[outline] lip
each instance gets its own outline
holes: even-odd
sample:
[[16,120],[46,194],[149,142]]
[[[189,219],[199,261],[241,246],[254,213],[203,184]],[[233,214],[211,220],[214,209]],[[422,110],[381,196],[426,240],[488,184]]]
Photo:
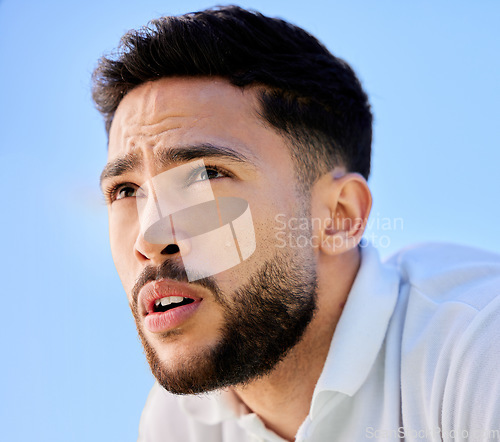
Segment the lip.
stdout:
[[[201,304],[202,298],[196,294],[195,290],[186,283],[163,279],[159,281],[152,281],[146,284],[139,292],[139,303],[146,328],[151,332],[155,333],[164,332],[176,328],[192,316],[197,311]],[[192,303],[169,310],[165,312],[154,312],[154,305],[156,300],[169,296],[179,296],[192,299]]]

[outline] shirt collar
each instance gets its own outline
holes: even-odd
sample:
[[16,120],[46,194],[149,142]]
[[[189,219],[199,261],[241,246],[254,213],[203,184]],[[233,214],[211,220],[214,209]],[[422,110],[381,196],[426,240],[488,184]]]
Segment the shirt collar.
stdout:
[[365,381],[375,361],[384,340],[387,328],[397,300],[399,289],[399,274],[396,268],[382,263],[377,250],[370,244],[364,241],[360,244],[361,256],[361,262],[360,267],[347,299],[343,312],[336,327],[324,368],[314,391],[310,415],[314,417],[324,403],[329,397],[323,392],[339,392],[352,397]]

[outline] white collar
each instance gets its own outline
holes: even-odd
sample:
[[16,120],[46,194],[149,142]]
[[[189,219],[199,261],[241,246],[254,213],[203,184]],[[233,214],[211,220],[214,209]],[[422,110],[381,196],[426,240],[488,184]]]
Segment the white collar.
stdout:
[[324,392],[338,392],[350,396],[354,395],[366,379],[375,361],[383,342],[389,322],[395,307],[399,291],[399,273],[396,268],[382,263],[377,250],[370,243],[362,242],[360,246],[361,252],[361,264],[339,321],[336,327],[328,355],[321,375],[314,391],[311,408],[311,418],[314,418],[322,406],[331,395],[325,395]]

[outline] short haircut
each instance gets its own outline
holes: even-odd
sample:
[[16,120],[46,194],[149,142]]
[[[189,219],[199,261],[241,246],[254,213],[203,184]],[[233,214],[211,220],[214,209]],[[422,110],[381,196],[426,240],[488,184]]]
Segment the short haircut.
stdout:
[[255,11],[249,11],[236,6],[227,6],[176,16],[168,16],[151,21],[147,27],[127,32],[122,38],[118,50],[111,56],[101,58],[93,75],[93,98],[99,111],[104,115],[108,136],[116,109],[124,96],[138,85],[166,77],[223,77],[236,87],[261,86],[259,116],[287,140],[298,175],[309,185],[337,165],[342,165],[350,172],[358,172],[367,179],[369,175],[372,133],[372,116],[367,96],[351,67],[344,61],[334,56],[314,37],[302,29],[281,19],[267,17]]

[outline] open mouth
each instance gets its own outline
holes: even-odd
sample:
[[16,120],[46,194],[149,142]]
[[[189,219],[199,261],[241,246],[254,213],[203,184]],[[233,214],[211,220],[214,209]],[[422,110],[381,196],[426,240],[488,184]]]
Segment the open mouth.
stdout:
[[176,308],[182,306],[190,304],[194,302],[194,300],[190,298],[178,296],[169,296],[156,300],[154,304],[153,312],[165,312]]
[[161,333],[178,328],[189,327],[189,324],[185,325],[193,315],[195,315],[202,303],[203,298],[198,295],[196,289],[187,284],[175,281],[164,279],[165,280],[152,281],[144,285],[139,294],[139,302],[142,307],[142,314],[144,318],[144,325],[147,330],[152,333]]

